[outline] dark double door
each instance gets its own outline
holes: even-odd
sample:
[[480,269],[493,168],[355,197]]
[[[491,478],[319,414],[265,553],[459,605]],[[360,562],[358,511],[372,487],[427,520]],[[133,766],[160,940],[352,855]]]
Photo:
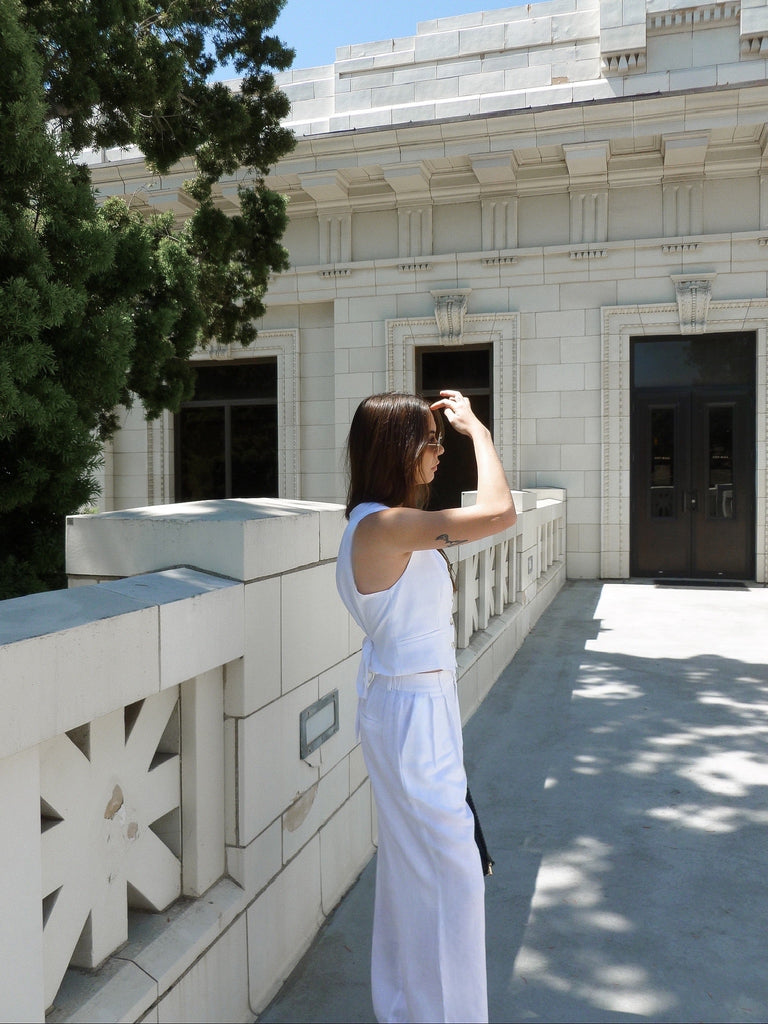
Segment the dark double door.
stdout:
[[631,571],[633,575],[693,579],[754,579],[755,565],[755,477],[754,337],[749,334],[692,340],[677,338],[635,343],[633,357],[631,512]]

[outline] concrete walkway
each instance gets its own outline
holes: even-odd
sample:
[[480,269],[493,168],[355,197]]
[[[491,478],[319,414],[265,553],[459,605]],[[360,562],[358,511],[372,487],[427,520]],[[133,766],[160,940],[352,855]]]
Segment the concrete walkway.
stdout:
[[[659,586],[652,583],[567,583],[465,730],[466,769],[497,869],[486,884],[490,1021],[606,1022],[641,1021],[768,1021],[768,589]],[[374,863],[346,897],[261,1022],[373,1022],[368,977]]]

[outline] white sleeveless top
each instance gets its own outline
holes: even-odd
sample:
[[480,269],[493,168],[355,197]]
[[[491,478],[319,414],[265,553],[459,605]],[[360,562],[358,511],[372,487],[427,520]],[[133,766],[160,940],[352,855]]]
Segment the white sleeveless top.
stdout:
[[352,511],[340,545],[336,569],[337,588],[344,604],[365,634],[357,692],[362,697],[372,674],[395,676],[438,670],[456,671],[454,628],[452,616],[453,592],[447,564],[438,550],[414,551],[401,577],[387,590],[370,594],[361,594],[355,585],[351,557],[354,530],[366,515],[386,509],[385,504],[360,503]]

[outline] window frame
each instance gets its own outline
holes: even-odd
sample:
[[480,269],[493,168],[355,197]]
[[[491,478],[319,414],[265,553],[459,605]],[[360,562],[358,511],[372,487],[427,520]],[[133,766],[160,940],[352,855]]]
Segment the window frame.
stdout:
[[195,369],[201,371],[214,366],[222,366],[234,370],[239,366],[272,363],[275,369],[275,386],[273,395],[269,397],[239,398],[213,398],[199,399],[194,397],[182,403],[180,410],[174,417],[174,431],[176,442],[174,446],[174,485],[178,500],[185,501],[204,500],[206,499],[178,498],[181,487],[182,457],[182,434],[180,421],[183,410],[207,408],[224,409],[224,492],[223,499],[232,499],[232,439],[231,410],[236,407],[274,407],[277,442],[274,455],[277,490],[275,497],[280,495],[280,466],[279,451],[280,447],[279,386],[279,361],[276,355],[260,354],[252,359],[235,358],[224,360],[195,360]]

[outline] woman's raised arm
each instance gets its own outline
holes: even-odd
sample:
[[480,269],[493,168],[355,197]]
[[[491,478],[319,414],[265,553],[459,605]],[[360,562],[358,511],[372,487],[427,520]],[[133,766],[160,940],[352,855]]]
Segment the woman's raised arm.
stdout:
[[432,410],[441,410],[451,427],[472,440],[477,466],[478,479],[476,504],[470,506],[430,512],[406,507],[390,508],[369,517],[359,525],[364,528],[361,539],[366,547],[371,543],[383,553],[385,549],[401,555],[417,550],[446,548],[501,532],[516,522],[517,514],[508,483],[489,430],[476,417],[467,398],[456,390],[441,390],[441,398],[432,404]]

